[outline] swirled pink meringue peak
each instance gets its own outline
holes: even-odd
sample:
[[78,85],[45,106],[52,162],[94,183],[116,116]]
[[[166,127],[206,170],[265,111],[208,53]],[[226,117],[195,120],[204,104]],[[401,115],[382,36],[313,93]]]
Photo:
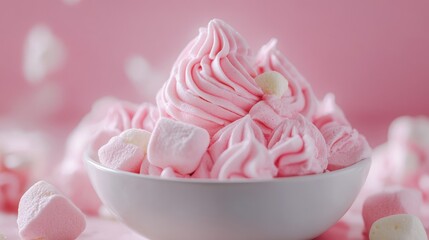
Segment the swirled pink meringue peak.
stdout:
[[332,123],[325,124],[320,130],[327,144],[328,150],[328,170],[334,170],[343,168],[347,166],[351,165],[357,161],[362,160],[371,156],[371,149],[368,143],[365,138],[354,129],[349,126],[340,124],[336,122],[330,122]]
[[326,124],[333,122],[335,122],[342,125],[350,126],[349,122],[346,118],[344,113],[340,107],[335,103],[335,96],[331,93],[330,93],[326,95],[325,96],[322,101],[318,104],[316,111],[313,117],[313,123],[320,129]]
[[327,169],[328,164],[327,153],[328,155],[327,145],[320,131],[308,120],[303,116],[298,114],[293,117],[286,119],[273,131],[268,143],[268,148],[273,156],[275,164],[278,168],[278,176],[281,177],[313,174],[322,173]]
[[232,123],[221,129],[213,136],[211,140],[211,144],[208,151],[214,162],[229,148],[234,145],[244,141],[247,139],[253,138],[260,142],[264,146],[266,146],[266,140],[263,133],[261,129],[252,119],[248,114],[242,118]]
[[288,82],[288,87],[286,92],[278,98],[278,96],[274,96],[269,94],[265,94],[264,99],[266,103],[270,106],[281,116],[288,116],[292,113],[299,113],[307,117],[311,117],[315,112],[317,104],[317,100],[310,85],[302,75],[298,71],[280,51],[277,47],[277,39],[273,39],[261,48],[256,58],[256,69],[258,74],[262,74],[268,71],[274,71],[280,73]]
[[[207,26],[200,29],[198,34],[182,51],[173,66],[169,77],[156,96],[156,106],[145,102],[139,105],[118,100],[100,102],[82,122],[72,135],[68,159],[80,158],[85,146],[90,146],[90,154],[95,154],[101,164],[112,169],[163,178],[179,178],[224,180],[253,178],[262,179],[318,174],[343,168],[369,156],[370,149],[364,137],[351,127],[340,107],[336,104],[334,96],[329,94],[319,102],[310,85],[277,47],[277,40],[273,39],[261,48],[257,54],[253,55],[244,38],[234,29],[222,20],[214,19]],[[77,160],[68,160],[68,169],[80,170],[79,166],[70,168],[70,164]]]
[[246,115],[250,108],[260,100],[262,92],[254,80],[256,73],[252,66],[252,57],[246,42],[231,26],[218,19],[210,21],[207,28],[201,28],[199,34],[185,49],[177,60],[169,78],[157,95],[157,103],[163,115],[204,128],[211,134],[228,124]]
[[318,103],[311,87],[305,79],[280,51],[277,48],[277,40],[273,39],[261,48],[256,58],[256,69],[259,75],[255,79],[262,89],[266,89],[266,83],[259,81],[261,79],[273,79],[268,82],[275,82],[268,87],[276,86],[277,91],[275,92],[271,89],[265,90],[262,100],[252,107],[249,113],[256,122],[263,128],[266,135],[269,135],[273,129],[277,127],[284,119],[291,117],[299,113],[310,119],[314,116]]
[[216,178],[221,180],[228,179],[257,178],[255,179],[268,179],[273,178],[277,175],[277,170],[272,157],[267,148],[254,138],[251,138],[234,145],[223,152],[214,164],[211,173],[211,178]]

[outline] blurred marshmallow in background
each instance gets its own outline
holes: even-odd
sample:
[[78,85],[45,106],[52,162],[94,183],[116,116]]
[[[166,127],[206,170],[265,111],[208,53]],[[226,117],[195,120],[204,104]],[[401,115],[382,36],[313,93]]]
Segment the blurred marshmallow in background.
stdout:
[[0,211],[13,212],[17,210],[19,200],[21,196],[30,185],[37,180],[44,178],[48,175],[50,152],[50,140],[46,135],[40,132],[30,131],[26,131],[22,129],[9,127],[5,128],[4,126],[0,128]]
[[32,84],[36,84],[41,81],[47,78],[49,74],[59,69],[64,62],[65,58],[65,50],[63,45],[59,39],[52,33],[48,26],[41,24],[37,24],[31,29],[25,42],[24,53],[23,72],[26,80]]
[[[356,239],[363,238],[364,234],[368,234],[365,230],[362,214],[366,205],[372,205],[370,214],[377,216],[381,216],[389,212],[388,216],[391,214],[404,213],[408,213],[406,209],[402,210],[395,206],[396,201],[408,204],[408,208],[414,208],[413,214],[422,221],[427,230],[429,227],[429,117],[425,116],[403,116],[396,119],[390,124],[387,142],[378,146],[373,150],[372,161],[372,165],[366,182],[358,197],[351,208],[341,220],[344,223],[349,226],[347,234],[350,239]],[[421,207],[416,205],[412,200],[417,193],[421,196],[423,203]],[[387,196],[395,194],[401,197],[384,197],[388,201],[380,201],[374,204],[374,197]],[[364,216],[369,214],[366,209]],[[366,231],[372,226],[368,225]],[[375,221],[379,219],[373,217]],[[410,200],[411,204],[406,201]]]
[[[157,85],[160,88],[163,82],[163,75],[153,69],[148,60],[143,57],[143,56],[138,54],[134,54],[125,60],[125,65],[124,69],[127,77],[131,82],[137,91],[143,96],[148,99],[155,99],[156,91],[155,89]],[[156,85],[148,87],[149,83],[153,83],[149,85]]]

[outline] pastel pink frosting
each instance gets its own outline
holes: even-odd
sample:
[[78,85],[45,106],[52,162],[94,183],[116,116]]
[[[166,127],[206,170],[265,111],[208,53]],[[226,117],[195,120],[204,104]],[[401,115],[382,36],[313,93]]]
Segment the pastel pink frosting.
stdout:
[[313,122],[319,129],[323,127],[325,125],[332,122],[335,122],[339,124],[344,125],[350,126],[349,122],[346,118],[344,113],[341,108],[337,105],[335,101],[335,96],[330,93],[326,95],[325,96],[321,102],[320,101],[318,105],[315,113],[313,117]]
[[215,19],[210,21],[207,28],[201,28],[198,36],[193,40],[189,44],[180,55],[173,67],[170,77],[157,94],[157,103],[163,116],[169,117],[204,128],[211,134],[230,123],[246,115],[252,106],[257,103],[262,95],[262,91],[256,84],[254,78],[257,74],[253,69],[250,51],[244,39],[232,28],[221,20]]
[[[212,142],[208,151],[213,162],[213,167],[210,174],[212,178],[224,179],[239,178],[271,178],[275,176],[277,171],[272,158],[266,147],[266,140],[262,131],[259,127],[248,114],[242,118],[228,125],[217,132],[212,138]],[[205,165],[211,166],[211,161]]]
[[323,173],[326,169],[328,164],[327,157],[327,152],[328,154],[326,143],[320,131],[308,120],[304,116],[297,114],[296,116],[286,119],[277,126],[274,130],[268,142],[268,148],[273,156],[275,164],[278,168],[278,176],[282,177]]
[[311,87],[305,79],[288,60],[277,48],[277,39],[273,39],[261,48],[257,56],[256,68],[259,74],[269,71],[275,71],[283,75],[288,82],[288,90],[280,97],[269,95],[264,95],[263,100],[257,103],[250,111],[250,115],[264,128],[264,132],[267,134],[278,125],[281,121],[298,113],[310,119],[315,113],[317,105],[317,100]]
[[233,145],[222,153],[214,164],[211,173],[211,177],[222,180],[229,179],[240,179],[244,178],[265,179],[275,178],[278,170],[274,164],[273,158],[265,146],[254,138],[248,138],[243,141]]
[[266,146],[266,140],[263,133],[261,129],[252,119],[249,115],[247,115],[241,118],[221,129],[212,137],[210,146],[208,151],[213,161],[217,161],[220,155],[230,147],[234,145],[244,141],[247,139],[254,138],[258,141],[264,146]]
[[359,161],[371,157],[371,149],[368,143],[365,138],[354,129],[349,126],[340,124],[336,122],[332,122],[322,126],[320,130],[326,142],[328,150],[328,170],[335,170],[343,168],[351,165]]

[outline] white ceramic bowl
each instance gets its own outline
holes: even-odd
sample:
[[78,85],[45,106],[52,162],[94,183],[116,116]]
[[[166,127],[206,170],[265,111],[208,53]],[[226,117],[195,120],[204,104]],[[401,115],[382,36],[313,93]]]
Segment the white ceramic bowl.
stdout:
[[329,173],[307,176],[293,177],[270,180],[219,181],[211,180],[185,179],[164,179],[109,169],[88,157],[85,162],[92,183],[98,195],[104,204],[128,226],[142,235],[152,240],[232,240],[311,239],[321,234],[338,221],[345,213],[353,203],[366,179],[371,163],[370,159],[363,160],[349,167]]

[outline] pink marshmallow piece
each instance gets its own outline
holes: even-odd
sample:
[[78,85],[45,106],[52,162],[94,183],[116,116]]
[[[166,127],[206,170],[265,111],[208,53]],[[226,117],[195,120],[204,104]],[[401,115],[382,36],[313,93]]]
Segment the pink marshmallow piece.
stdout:
[[128,129],[119,135],[114,137],[109,140],[109,142],[100,148],[98,153],[100,163],[110,168],[115,169],[138,173],[140,170],[142,162],[146,154],[147,146],[150,137],[150,133],[144,130],[138,129]]
[[148,145],[148,161],[152,164],[163,169],[169,167],[179,174],[189,174],[195,171],[199,165],[203,155],[207,150],[210,140],[209,134],[205,129],[165,118],[161,118],[155,127]]
[[384,192],[373,195],[367,198],[363,206],[362,213],[363,218],[365,226],[365,231],[368,232],[374,222],[381,218],[397,214],[409,214],[419,216],[420,210],[422,203],[422,193],[414,189],[402,189],[397,191],[389,192]]
[[86,226],[85,216],[82,213],[72,202],[57,191],[53,186],[48,183],[40,180],[25,192],[21,199],[19,204],[17,221],[20,237],[25,240],[35,239],[54,240],[62,239],[63,240],[76,239],[84,230]]

